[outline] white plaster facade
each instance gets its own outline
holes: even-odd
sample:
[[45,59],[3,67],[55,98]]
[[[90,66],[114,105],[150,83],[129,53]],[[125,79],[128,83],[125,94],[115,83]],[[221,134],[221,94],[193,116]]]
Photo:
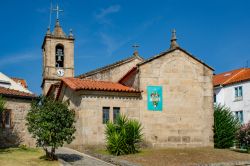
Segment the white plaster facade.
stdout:
[[0,72],[0,87],[2,87],[15,90],[23,92],[32,94],[32,92],[25,88],[20,84],[16,82],[12,79],[4,74]]
[[[226,106],[229,107],[234,114],[235,116],[237,111],[242,111],[243,113],[243,123],[246,123],[250,121],[250,81],[244,81],[246,82],[242,82],[229,85],[225,86],[215,87],[214,89],[214,93],[216,96],[216,102],[217,104],[221,104]],[[242,88],[242,98],[241,98],[237,100],[235,97],[235,88],[241,86]]]

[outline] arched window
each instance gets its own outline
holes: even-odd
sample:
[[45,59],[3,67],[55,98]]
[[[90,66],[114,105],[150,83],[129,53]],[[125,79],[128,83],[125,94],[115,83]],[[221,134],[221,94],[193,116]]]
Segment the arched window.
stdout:
[[56,46],[55,55],[56,53],[55,59],[56,63],[56,67],[64,67],[64,49],[63,45],[59,44]]

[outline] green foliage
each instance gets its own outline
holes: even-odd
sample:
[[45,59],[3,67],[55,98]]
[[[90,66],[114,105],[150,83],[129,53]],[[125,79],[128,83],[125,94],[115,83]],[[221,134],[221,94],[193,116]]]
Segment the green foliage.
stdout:
[[[3,113],[5,108],[5,104],[6,102],[4,98],[0,95],[0,114],[2,114]],[[0,135],[1,133],[2,135],[2,130],[0,126]],[[0,124],[1,126],[1,118],[0,120]]]
[[[56,159],[55,154],[55,149],[62,146],[65,142],[70,143],[73,141],[74,137],[73,135],[76,130],[74,126],[74,119],[75,115],[74,111],[68,109],[67,104],[44,97],[40,97],[40,98],[32,103],[31,109],[28,113],[26,118],[27,122],[28,130],[33,136],[37,142],[37,146],[42,146],[46,153],[46,156],[52,159]],[[48,147],[51,147],[51,152],[48,151]]]
[[237,132],[240,127],[240,123],[238,119],[234,117],[234,116],[230,110],[230,109],[224,106],[220,105],[215,105],[214,108],[214,144],[215,148],[228,148],[232,147],[235,141]]
[[238,143],[239,143],[241,148],[246,149],[250,152],[250,121],[246,124],[242,125],[240,129],[237,133],[237,137]]
[[23,144],[22,144],[18,146],[20,149],[24,150],[28,150],[28,149],[27,145]]
[[119,116],[115,123],[110,123],[112,122],[107,123],[106,127],[105,136],[106,134],[107,149],[110,153],[114,155],[118,155],[129,154],[138,152],[140,147],[140,143],[142,142],[142,136],[143,138],[142,131],[142,127],[140,123],[136,120],[132,120],[123,115],[124,116]]
[[5,104],[6,103],[3,97],[1,95],[0,97],[0,112],[1,114],[4,110]]

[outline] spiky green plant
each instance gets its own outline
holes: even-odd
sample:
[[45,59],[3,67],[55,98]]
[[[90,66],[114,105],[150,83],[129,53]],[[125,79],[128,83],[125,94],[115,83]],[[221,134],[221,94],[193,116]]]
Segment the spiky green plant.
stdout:
[[126,116],[122,115],[123,116],[119,116],[115,123],[109,122],[106,126],[106,130],[105,132],[107,145],[107,149],[111,154],[116,155],[130,154],[138,152],[140,147],[140,142],[141,144],[143,135],[142,133],[142,127],[140,123],[136,120],[128,119]]
[[236,134],[240,127],[240,123],[238,119],[233,115],[229,108],[222,105],[215,105],[214,108],[214,144],[215,148],[228,148],[232,147],[236,139]]

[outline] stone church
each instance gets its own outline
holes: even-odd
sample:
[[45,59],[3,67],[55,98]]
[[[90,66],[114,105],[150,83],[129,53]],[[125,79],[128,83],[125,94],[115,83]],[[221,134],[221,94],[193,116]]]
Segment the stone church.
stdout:
[[70,108],[76,112],[76,126],[77,130],[75,134],[76,139],[68,146],[76,148],[94,145],[105,145],[105,124],[109,121],[114,121],[119,114],[124,114],[131,118],[139,120],[142,124],[145,143],[153,147],[196,147],[213,146],[213,86],[212,82],[213,74],[213,69],[209,66],[179,46],[177,42],[175,31],[172,32],[172,37],[170,43],[170,48],[148,59],[141,58],[137,51],[130,57],[95,70],[76,76],[74,74],[74,37],[71,31],[67,36],[57,20],[53,32],[48,29],[42,45],[43,57],[43,79],[42,84],[43,94],[54,98],[60,101],[67,101]]

